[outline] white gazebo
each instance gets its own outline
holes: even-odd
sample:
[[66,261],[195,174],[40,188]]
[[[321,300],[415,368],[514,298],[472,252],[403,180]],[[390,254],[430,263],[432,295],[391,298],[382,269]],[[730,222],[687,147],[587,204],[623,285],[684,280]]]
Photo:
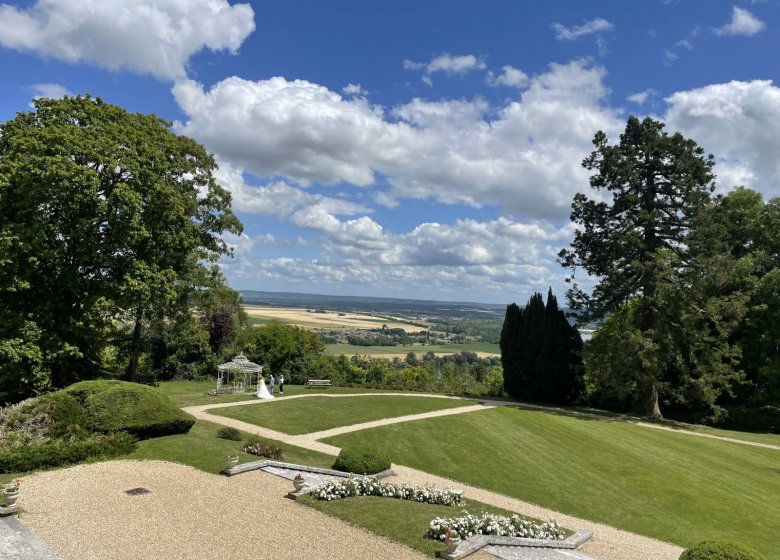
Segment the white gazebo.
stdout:
[[239,354],[230,362],[225,363],[218,366],[217,385],[216,393],[225,392],[245,392],[247,388],[252,386],[253,374],[255,377],[255,384],[262,371],[262,366],[249,361],[243,354]]

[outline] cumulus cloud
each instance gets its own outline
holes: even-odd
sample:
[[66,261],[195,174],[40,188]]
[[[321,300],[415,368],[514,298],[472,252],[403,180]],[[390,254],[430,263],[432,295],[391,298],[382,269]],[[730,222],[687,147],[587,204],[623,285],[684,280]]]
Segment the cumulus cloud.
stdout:
[[433,85],[430,76],[437,72],[441,72],[449,76],[456,75],[462,75],[475,70],[483,70],[487,67],[483,60],[473,55],[452,55],[449,53],[444,53],[433,58],[428,62],[416,62],[409,60],[404,60],[403,67],[408,70],[423,70],[423,81],[429,85]]
[[127,69],[142,74],[149,74],[164,80],[184,77],[189,57],[204,49],[236,51],[255,27],[253,9],[247,4],[231,5],[225,0],[140,0],[131,3],[121,0],[37,0],[28,8],[18,8],[6,4],[0,5],[0,45],[20,51],[29,52],[71,63],[85,62],[113,70]]
[[346,98],[319,85],[302,80],[289,81],[279,77],[254,82],[231,76],[206,90],[194,81],[181,81],[172,89],[176,100],[188,119],[177,126],[178,131],[198,139],[228,163],[261,177],[283,176],[304,185],[313,182],[332,184],[343,182],[358,186],[374,186],[380,173],[390,186],[383,200],[414,198],[481,206],[494,203],[507,213],[560,218],[566,217],[573,194],[587,184],[587,174],[579,163],[592,150],[591,140],[596,129],[616,133],[623,125],[616,111],[602,105],[607,92],[604,68],[580,60],[565,64],[552,64],[547,71],[531,78],[520,99],[495,108],[480,99],[429,101],[415,99],[388,112],[362,98]]
[[642,105],[649,99],[656,95],[655,89],[649,88],[648,89],[628,95],[626,99],[629,101],[638,105]]
[[614,28],[614,24],[603,18],[599,17],[592,20],[587,21],[583,24],[578,26],[567,27],[560,23],[553,23],[552,27],[555,32],[556,39],[561,40],[574,40],[586,35],[597,33],[610,30]]
[[347,95],[365,95],[367,91],[365,91],[360,84],[354,84],[351,83],[342,88],[342,92]]
[[494,87],[499,86],[504,86],[523,89],[531,82],[529,76],[523,71],[513,67],[511,65],[507,65],[502,68],[502,73],[497,76],[495,76],[493,72],[488,72],[486,78],[487,84]]
[[752,36],[762,31],[765,27],[765,23],[752,14],[748,10],[734,6],[733,8],[731,20],[726,24],[721,27],[714,30],[715,34],[721,36]]
[[70,90],[61,84],[51,83],[39,83],[30,85],[29,88],[33,93],[33,98],[35,99],[43,97],[47,98],[58,99],[67,96],[72,96],[73,94]]
[[780,161],[777,156],[780,151],[780,89],[768,80],[755,80],[750,82],[734,81],[675,93],[667,98],[668,108],[665,118],[670,130],[680,130],[684,134],[695,139],[705,150],[714,154],[719,159],[716,168],[719,185],[724,188],[740,185],[750,186],[772,196],[780,196]]

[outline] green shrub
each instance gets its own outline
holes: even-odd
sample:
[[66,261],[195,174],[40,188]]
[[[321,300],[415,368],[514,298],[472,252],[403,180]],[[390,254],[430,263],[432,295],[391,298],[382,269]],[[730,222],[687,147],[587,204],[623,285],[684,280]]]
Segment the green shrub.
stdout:
[[741,543],[733,541],[722,540],[718,541],[708,541],[702,542],[681,553],[680,560],[764,560],[763,556],[753,549]]
[[259,456],[274,460],[282,461],[284,459],[282,448],[275,444],[263,442],[263,441],[257,441],[251,442],[244,448],[244,452],[250,454]]
[[238,429],[231,427],[222,427],[217,432],[217,437],[223,439],[234,441],[238,441],[242,440],[240,431]]
[[195,420],[192,416],[181,411],[164,395],[147,386],[116,380],[81,381],[63,390],[77,399],[84,410],[88,428],[97,432],[106,433],[125,431],[141,439],[145,439],[188,432]]
[[391,465],[389,458],[383,453],[374,450],[369,448],[357,447],[342,449],[333,466],[333,469],[345,472],[368,475],[375,474],[389,469]]
[[136,449],[136,438],[128,434],[122,433],[105,435],[96,434],[80,439],[71,441],[60,439],[49,441],[40,445],[31,445],[10,449],[0,452],[0,473],[19,472],[78,463],[88,460],[105,459],[129,453]]

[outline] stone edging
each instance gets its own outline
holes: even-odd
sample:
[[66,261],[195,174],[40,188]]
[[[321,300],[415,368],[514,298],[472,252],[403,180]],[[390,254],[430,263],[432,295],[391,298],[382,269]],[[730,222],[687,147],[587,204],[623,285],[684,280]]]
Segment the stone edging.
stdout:
[[592,532],[581,529],[564,540],[537,539],[490,535],[476,535],[463,540],[452,554],[445,551],[438,552],[437,556],[446,560],[458,560],[474,553],[486,546],[492,545],[543,548],[552,548],[574,550],[592,537]]
[[[232,476],[243,473],[268,467],[274,467],[295,470],[344,478],[348,478],[362,475],[329,469],[283,462],[272,460],[258,460],[223,469],[220,473],[228,476]],[[370,476],[380,479],[394,475],[393,470],[389,469]]]

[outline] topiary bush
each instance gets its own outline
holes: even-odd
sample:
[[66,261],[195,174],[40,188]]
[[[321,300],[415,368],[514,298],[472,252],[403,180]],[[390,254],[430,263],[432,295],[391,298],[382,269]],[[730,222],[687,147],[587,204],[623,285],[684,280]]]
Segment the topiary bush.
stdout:
[[375,474],[389,469],[391,465],[389,458],[383,453],[369,448],[359,447],[342,449],[333,465],[333,469],[345,472],[367,475]]
[[144,439],[188,432],[195,421],[194,417],[180,410],[164,395],[147,386],[116,380],[98,380],[77,383],[63,390],[74,397],[83,408],[88,428],[94,431],[105,433],[123,431],[131,434],[140,439]]
[[681,554],[679,560],[766,560],[761,554],[748,546],[735,541],[722,540],[718,541],[708,541],[702,542],[688,549]]
[[122,433],[105,435],[99,434],[92,434],[82,438],[73,440],[55,439],[39,445],[30,445],[0,450],[0,473],[20,472],[78,463],[88,460],[105,459],[127,454],[135,450],[137,439],[130,434]]
[[238,429],[231,427],[222,427],[217,432],[217,437],[223,439],[234,441],[239,441],[242,439],[240,431]]

